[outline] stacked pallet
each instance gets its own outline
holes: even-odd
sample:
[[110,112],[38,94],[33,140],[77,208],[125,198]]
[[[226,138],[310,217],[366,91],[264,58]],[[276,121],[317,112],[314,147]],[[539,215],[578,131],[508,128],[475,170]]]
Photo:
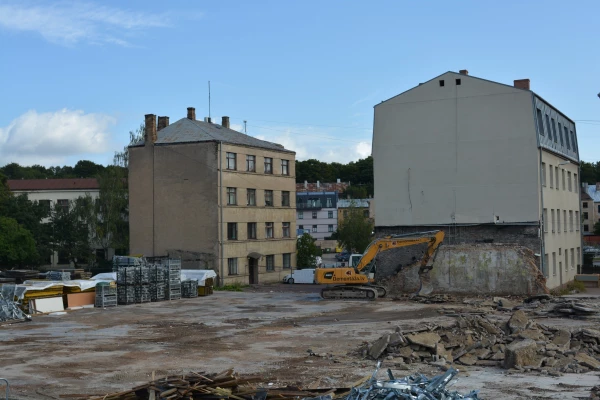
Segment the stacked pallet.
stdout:
[[181,282],[181,289],[182,297],[185,298],[194,298],[198,296],[198,281],[196,280],[185,280]]
[[117,306],[117,287],[108,282],[101,282],[96,285],[95,292],[95,307],[104,308],[109,307],[113,307]]
[[70,272],[56,271],[49,271],[47,274],[47,278],[48,280],[57,281],[66,281],[71,280],[71,274]]
[[154,301],[181,299],[181,260],[176,259],[160,258],[143,259],[135,257],[124,257],[120,256],[113,259],[113,270],[116,271],[117,279],[117,296],[118,304],[132,304]]
[[150,299],[152,302],[161,301],[165,299],[165,280],[164,267],[158,264],[149,264],[149,281]]
[[181,260],[169,259],[163,259],[160,264],[164,267],[165,275],[165,287],[166,285],[165,298],[168,300],[174,300],[181,299]]

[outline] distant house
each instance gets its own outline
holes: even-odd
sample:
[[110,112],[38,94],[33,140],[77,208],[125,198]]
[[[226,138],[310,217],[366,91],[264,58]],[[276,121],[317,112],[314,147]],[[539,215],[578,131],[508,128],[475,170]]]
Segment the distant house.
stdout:
[[367,218],[374,220],[374,199],[339,199],[338,202],[338,206],[337,215],[338,213],[337,223],[340,224],[348,214],[348,209],[351,207],[359,208],[363,210],[363,215]]
[[[83,196],[88,195],[93,199],[98,198],[100,191],[98,180],[94,178],[88,178],[72,179],[68,178],[66,179],[39,179],[17,180],[8,180],[7,182],[10,189],[15,195],[26,194],[30,201],[37,201],[42,204],[51,209],[57,205],[63,207],[69,207],[69,202]],[[52,266],[68,264],[68,260],[65,255],[56,252],[48,261]],[[104,254],[104,251],[101,246],[96,246],[96,257],[102,259],[110,259],[114,254],[114,249],[108,249],[108,254]]]
[[309,231],[311,236],[317,240],[321,240],[332,235],[337,229],[337,210],[338,192],[296,192],[296,222],[299,233]]
[[581,192],[581,205],[582,215],[581,222],[583,229],[583,235],[592,235],[594,230],[594,225],[598,222],[600,222],[600,181],[594,185],[590,185],[586,183],[583,184],[583,189]]
[[331,183],[322,183],[318,181],[314,183],[309,183],[307,180],[303,183],[296,183],[296,192],[335,192],[339,194],[343,193],[350,185],[350,182],[343,182],[339,179],[337,179],[337,182]]

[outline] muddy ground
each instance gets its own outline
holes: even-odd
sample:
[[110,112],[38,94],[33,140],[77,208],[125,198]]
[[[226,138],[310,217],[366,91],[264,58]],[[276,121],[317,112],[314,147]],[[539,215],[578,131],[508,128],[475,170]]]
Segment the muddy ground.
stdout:
[[[371,341],[399,326],[405,331],[427,324],[451,323],[454,318],[438,314],[440,307],[453,307],[448,303],[438,305],[380,299],[374,302],[354,301],[324,301],[319,298],[318,287],[311,285],[270,285],[242,292],[215,292],[213,296],[169,302],[151,303],[113,308],[80,310],[57,316],[50,315],[36,316],[32,322],[0,326],[0,377],[10,380],[13,398],[56,398],[68,394],[102,394],[123,390],[148,381],[154,370],[158,376],[185,371],[217,372],[231,367],[241,374],[263,374],[266,383],[327,387],[344,386],[372,372],[375,362],[362,359],[352,353],[365,340]],[[567,399],[586,398],[592,386],[600,384],[599,372],[580,374],[566,374],[560,377],[541,376],[536,373],[509,374],[504,369],[460,366],[459,382],[453,386],[460,391],[479,389],[483,399]],[[383,378],[386,367],[391,368],[397,377],[419,372],[430,375],[442,373],[437,367],[424,364],[410,364],[407,371],[395,366],[394,360],[385,360],[381,373]],[[575,327],[594,324],[566,319],[547,320],[543,323]],[[308,349],[317,354],[328,353],[328,357],[310,356]],[[454,306],[465,309],[462,302]]]

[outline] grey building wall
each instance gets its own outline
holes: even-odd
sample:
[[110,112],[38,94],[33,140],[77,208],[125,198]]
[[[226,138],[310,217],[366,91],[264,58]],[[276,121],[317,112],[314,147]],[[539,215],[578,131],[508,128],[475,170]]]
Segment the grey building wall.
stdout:
[[460,74],[449,72],[375,106],[373,145],[376,202],[375,206],[376,226],[491,223],[496,222],[506,223],[539,221],[539,176],[536,133],[534,122],[531,92]]

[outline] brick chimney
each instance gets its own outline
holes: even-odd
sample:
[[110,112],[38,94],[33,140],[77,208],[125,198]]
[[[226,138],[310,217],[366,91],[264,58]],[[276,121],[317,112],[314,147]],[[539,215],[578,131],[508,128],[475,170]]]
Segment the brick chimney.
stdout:
[[518,80],[514,80],[514,87],[526,90],[530,90],[530,80],[528,79],[520,79]]
[[169,125],[169,117],[167,116],[162,116],[164,117],[159,116],[158,119],[157,131],[159,131],[165,128]]
[[222,123],[221,125],[225,128],[230,128],[229,116],[222,116]]
[[187,118],[191,120],[195,120],[196,119],[195,108],[193,107],[188,107],[187,110]]
[[146,144],[151,143],[155,143],[157,138],[157,134],[156,115],[152,114],[146,114],[145,117],[145,136],[144,136]]
[[464,69],[462,70],[460,70],[459,73],[464,75],[468,75],[468,70]]

